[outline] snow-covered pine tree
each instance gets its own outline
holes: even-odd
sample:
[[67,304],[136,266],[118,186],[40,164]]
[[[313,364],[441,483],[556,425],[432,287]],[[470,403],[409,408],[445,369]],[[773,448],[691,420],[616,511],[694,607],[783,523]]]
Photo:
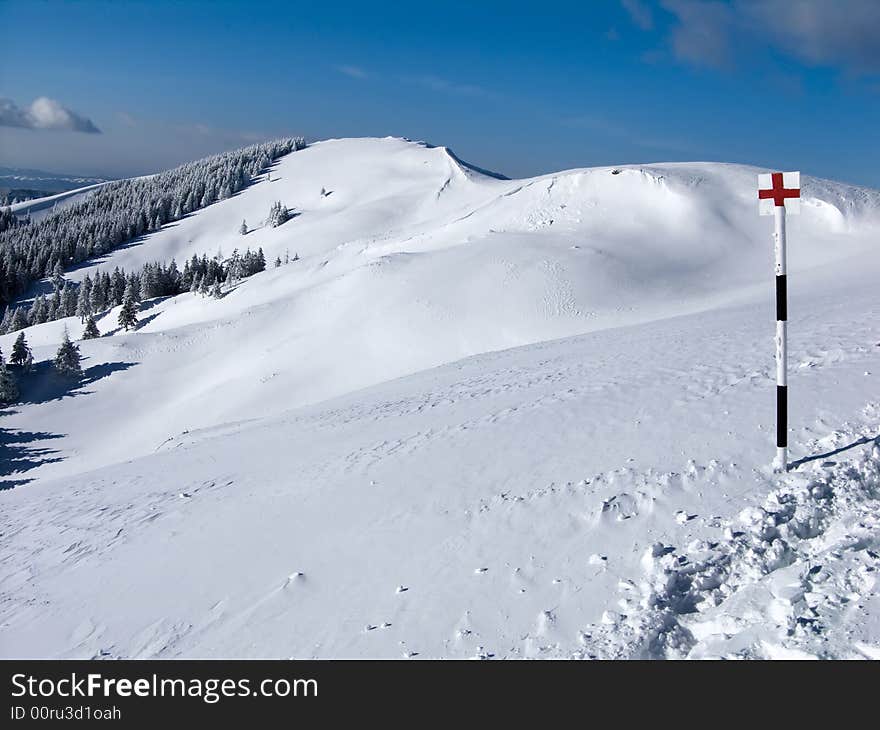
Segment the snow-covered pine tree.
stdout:
[[106,295],[103,289],[103,281],[100,273],[96,272],[95,280],[90,293],[90,307],[91,313],[99,313],[105,309],[106,305]]
[[279,226],[286,222],[291,217],[288,209],[286,206],[282,205],[280,201],[276,201],[270,208],[269,225],[274,228]]
[[243,235],[247,235],[248,231],[248,227],[246,221],[247,220],[242,220],[241,227],[240,225],[239,231],[240,235],[245,236]]
[[54,366],[57,372],[64,377],[78,379],[82,377],[82,371],[80,363],[81,359],[81,355],[78,347],[71,342],[67,328],[65,326],[62,342],[56,354],[54,362]]
[[82,339],[86,340],[100,337],[100,333],[98,329],[95,321],[92,315],[88,315]]
[[9,331],[17,331],[30,325],[24,306],[21,307],[17,307],[13,313],[11,326]]
[[47,322],[48,310],[48,305],[44,295],[41,294],[35,297],[29,313],[29,321],[33,324],[41,324]]
[[71,281],[64,284],[61,295],[61,307],[58,316],[60,317],[75,316],[78,300],[77,293],[77,289]]
[[11,327],[13,314],[10,308],[6,308],[3,316],[1,321],[0,319],[0,334],[5,334],[12,331]]
[[219,281],[215,281],[211,289],[211,296],[216,299],[222,298],[222,293],[221,286]]
[[80,318],[81,322],[84,322],[86,317],[91,313],[90,295],[92,286],[90,277],[87,273],[79,287],[75,314]]
[[234,249],[232,255],[226,263],[225,270],[225,277],[227,282],[232,283],[236,282],[246,274],[243,270],[242,261],[237,249]]
[[119,326],[126,330],[132,329],[137,326],[137,306],[134,293],[134,285],[129,283],[124,294],[121,308],[118,317],[118,322]]
[[15,402],[19,396],[19,390],[17,382],[14,376],[7,367],[1,355],[0,356],[0,403],[6,404]]
[[25,333],[21,331],[14,343],[10,359],[10,362],[20,367],[26,363],[31,353],[25,337]]
[[110,279],[109,306],[116,306],[122,303],[126,284],[124,274],[116,267]]
[[281,266],[282,264],[281,258],[280,257],[276,257],[274,264],[275,268],[277,268]]
[[57,292],[64,284],[64,271],[60,259],[55,261],[53,269],[52,280],[53,286]]

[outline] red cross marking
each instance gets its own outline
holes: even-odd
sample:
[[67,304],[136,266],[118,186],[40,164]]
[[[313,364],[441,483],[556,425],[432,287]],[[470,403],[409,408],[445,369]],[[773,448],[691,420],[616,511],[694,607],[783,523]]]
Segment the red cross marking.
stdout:
[[783,173],[772,173],[771,177],[772,185],[772,189],[759,189],[758,194],[758,199],[773,199],[775,206],[784,207],[784,202],[786,198],[800,198],[800,191],[798,188],[790,189],[784,188]]

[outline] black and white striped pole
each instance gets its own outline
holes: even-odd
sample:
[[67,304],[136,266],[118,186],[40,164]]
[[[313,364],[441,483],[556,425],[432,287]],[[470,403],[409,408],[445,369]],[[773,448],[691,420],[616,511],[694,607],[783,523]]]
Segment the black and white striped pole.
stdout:
[[799,172],[763,174],[758,176],[758,194],[760,215],[774,215],[774,239],[776,302],[776,333],[775,337],[777,409],[777,451],[773,466],[776,471],[787,471],[788,461],[787,447],[788,417],[787,360],[787,281],[786,258],[786,214],[799,214],[800,183]]

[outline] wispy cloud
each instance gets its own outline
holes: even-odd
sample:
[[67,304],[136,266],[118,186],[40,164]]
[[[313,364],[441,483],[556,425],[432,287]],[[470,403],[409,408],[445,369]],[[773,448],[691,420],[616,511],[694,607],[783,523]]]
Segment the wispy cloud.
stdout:
[[653,14],[650,7],[640,0],[621,0],[622,5],[636,25],[643,30],[650,30],[654,26]]
[[636,25],[646,31],[658,26],[655,15],[665,12],[665,18],[670,20],[667,38],[673,57],[690,64],[718,67],[732,66],[752,49],[769,47],[803,63],[836,67],[853,74],[872,75],[880,74],[880,2],[876,0],[731,0],[660,0],[652,7],[642,0],[619,0]]
[[94,134],[99,134],[101,130],[88,118],[84,117],[64,106],[59,102],[47,97],[38,97],[29,106],[20,107],[9,98],[0,98],[0,126],[23,128],[35,130],[73,131]]
[[129,127],[136,127],[138,124],[138,120],[132,115],[124,111],[119,111],[116,115],[119,120],[124,124]]
[[678,23],[672,28],[671,41],[674,54],[678,59],[688,62],[718,67],[726,66],[732,63],[731,47],[731,29],[735,27],[737,22],[736,12],[732,6],[718,2],[697,2],[693,0],[664,0],[663,6],[676,16]]
[[361,67],[352,65],[341,65],[336,67],[336,70],[340,73],[355,79],[368,79],[369,73]]
[[172,129],[180,135],[232,143],[243,142],[250,143],[269,139],[272,135],[251,130],[242,131],[217,128],[201,122],[174,124]]
[[448,80],[444,78],[432,75],[419,75],[421,76],[407,77],[407,81],[417,84],[434,91],[461,96],[492,98],[497,96],[497,94],[478,85],[460,83]]
[[158,133],[171,134],[181,137],[207,139],[232,143],[243,142],[247,143],[263,141],[270,138],[271,134],[253,130],[233,130],[220,128],[201,122],[171,122],[137,117],[127,111],[118,111],[115,116],[125,127],[133,129],[137,128],[146,133],[150,131]]
[[692,143],[675,138],[659,136],[652,134],[646,135],[637,130],[629,128],[616,121],[601,116],[589,114],[584,114],[578,116],[563,118],[560,123],[566,127],[588,131],[607,138],[623,140],[631,145],[656,152],[674,153],[694,153],[694,147]]
[[[436,92],[461,96],[488,98],[497,97],[495,93],[478,85],[474,84],[456,82],[434,74],[424,74],[399,77],[387,77],[387,81],[400,83],[415,84]],[[334,67],[337,72],[354,79],[361,80],[369,78],[380,78],[376,73],[370,72],[359,66],[351,65],[340,65]]]

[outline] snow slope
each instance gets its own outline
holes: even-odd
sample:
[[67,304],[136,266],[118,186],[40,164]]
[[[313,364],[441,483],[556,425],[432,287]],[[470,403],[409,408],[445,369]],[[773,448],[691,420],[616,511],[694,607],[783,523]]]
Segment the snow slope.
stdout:
[[36,221],[55,211],[82,199],[97,189],[106,184],[105,181],[54,194],[17,203],[10,206],[10,210],[21,218],[29,214],[32,220]]
[[[283,159],[257,184],[106,258],[100,269],[262,245],[268,259],[298,251],[301,260],[249,278],[216,302],[188,294],[145,303],[137,333],[115,333],[115,311],[98,322],[110,336],[83,343],[87,383],[71,393],[45,372],[25,384],[24,401],[2,417],[8,491],[2,493],[0,653],[9,656],[701,656],[869,656],[880,647],[874,583],[880,420],[877,274],[880,193],[805,177],[803,215],[789,224],[793,459],[810,458],[785,478],[768,472],[773,428],[771,259],[769,223],[756,215],[753,167],[702,163],[577,170],[526,180],[499,180],[461,164],[447,150],[394,139],[324,141]],[[38,360],[51,357],[65,323],[53,322],[27,330]],[[262,226],[274,199],[295,208],[299,215],[277,230]],[[254,230],[243,238],[235,232],[243,217]],[[831,458],[810,457],[852,445]]]

